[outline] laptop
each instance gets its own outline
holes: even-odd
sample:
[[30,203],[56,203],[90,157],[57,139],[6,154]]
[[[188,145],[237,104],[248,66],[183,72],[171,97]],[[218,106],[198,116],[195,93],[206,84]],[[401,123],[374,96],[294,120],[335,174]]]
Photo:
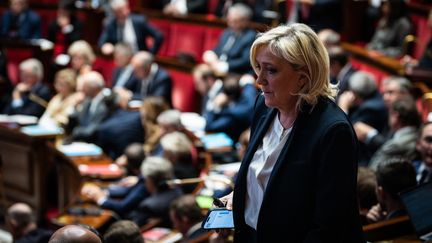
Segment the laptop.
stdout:
[[432,181],[418,186],[403,192],[400,195],[407,212],[410,218],[417,235],[421,240],[427,241],[432,240]]

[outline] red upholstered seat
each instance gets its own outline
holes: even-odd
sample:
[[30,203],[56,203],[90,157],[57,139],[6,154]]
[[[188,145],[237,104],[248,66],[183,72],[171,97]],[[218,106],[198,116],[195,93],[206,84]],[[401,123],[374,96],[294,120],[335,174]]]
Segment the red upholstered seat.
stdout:
[[26,59],[33,57],[33,55],[32,50],[27,49],[11,48],[7,48],[5,54],[6,52],[7,61],[8,61],[7,65],[7,69],[9,77],[13,85],[17,84],[19,80],[19,64]]
[[183,112],[193,112],[197,110],[196,97],[195,93],[195,89],[192,75],[188,73],[182,72],[175,70],[168,70],[171,76],[173,81],[172,90],[172,99],[173,107]]
[[97,57],[93,65],[93,69],[101,73],[105,80],[105,83],[107,87],[111,87],[112,85],[112,73],[115,67],[115,65],[113,59],[109,58]]
[[190,55],[194,57],[196,61],[201,61],[203,50],[204,39],[205,27],[197,25],[181,23],[171,23],[171,31],[169,41],[168,56],[174,57],[181,53]]
[[428,42],[432,37],[432,31],[428,25],[427,22],[427,17],[423,16],[415,15],[411,15],[411,19],[416,29],[415,30],[416,39],[413,56],[414,58],[419,59],[421,58],[428,43]]
[[205,31],[205,41],[204,39],[203,49],[204,51],[214,49],[216,46],[223,31],[223,29],[221,28],[207,28]]

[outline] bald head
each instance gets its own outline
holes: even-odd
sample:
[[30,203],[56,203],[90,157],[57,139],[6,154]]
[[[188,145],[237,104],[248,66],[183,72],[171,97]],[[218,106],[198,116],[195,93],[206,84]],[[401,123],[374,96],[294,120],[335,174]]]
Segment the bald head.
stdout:
[[82,226],[76,225],[67,225],[57,230],[52,236],[49,241],[49,243],[102,243],[101,239],[95,233],[88,229]]
[[8,210],[8,217],[13,226],[19,228],[24,228],[28,226],[30,224],[34,222],[33,214],[32,210],[29,205],[28,205],[24,203],[14,203]]

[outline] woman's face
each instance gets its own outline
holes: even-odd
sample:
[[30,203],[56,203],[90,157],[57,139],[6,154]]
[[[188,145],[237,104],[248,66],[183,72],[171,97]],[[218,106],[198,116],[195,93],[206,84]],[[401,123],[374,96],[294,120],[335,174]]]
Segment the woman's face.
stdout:
[[75,70],[80,70],[86,63],[86,59],[84,55],[80,54],[73,54],[71,58],[71,67]]
[[257,83],[259,84],[265,99],[265,104],[269,107],[277,108],[277,109],[288,112],[294,109],[297,99],[297,97],[292,95],[293,93],[297,93],[303,84],[300,73],[294,70],[291,64],[287,61],[272,54],[267,46],[262,46],[257,51],[256,57]]
[[63,96],[67,96],[72,93],[72,89],[71,88],[65,80],[60,77],[58,77],[57,79],[56,77],[54,88],[55,86],[56,91]]

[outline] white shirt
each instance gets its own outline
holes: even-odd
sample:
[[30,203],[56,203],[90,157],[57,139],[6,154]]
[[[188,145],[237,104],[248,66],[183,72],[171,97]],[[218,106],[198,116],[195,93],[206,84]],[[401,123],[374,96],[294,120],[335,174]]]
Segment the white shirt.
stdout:
[[252,228],[257,229],[257,223],[260,210],[266,187],[272,171],[292,129],[292,127],[286,130],[283,127],[279,121],[278,116],[275,116],[273,123],[266,133],[261,144],[255,153],[250,164],[247,176],[247,189],[245,213],[245,222]]
[[127,43],[132,49],[135,54],[137,52],[139,48],[138,49],[136,34],[131,20],[130,17],[128,17],[125,22],[123,32],[123,42]]
[[133,72],[133,68],[130,64],[126,66],[121,73],[115,85],[115,87],[124,87],[124,86],[129,79]]
[[175,6],[175,7],[179,12],[180,14],[185,15],[188,13],[187,5],[186,0],[171,0],[170,3],[171,5]]

